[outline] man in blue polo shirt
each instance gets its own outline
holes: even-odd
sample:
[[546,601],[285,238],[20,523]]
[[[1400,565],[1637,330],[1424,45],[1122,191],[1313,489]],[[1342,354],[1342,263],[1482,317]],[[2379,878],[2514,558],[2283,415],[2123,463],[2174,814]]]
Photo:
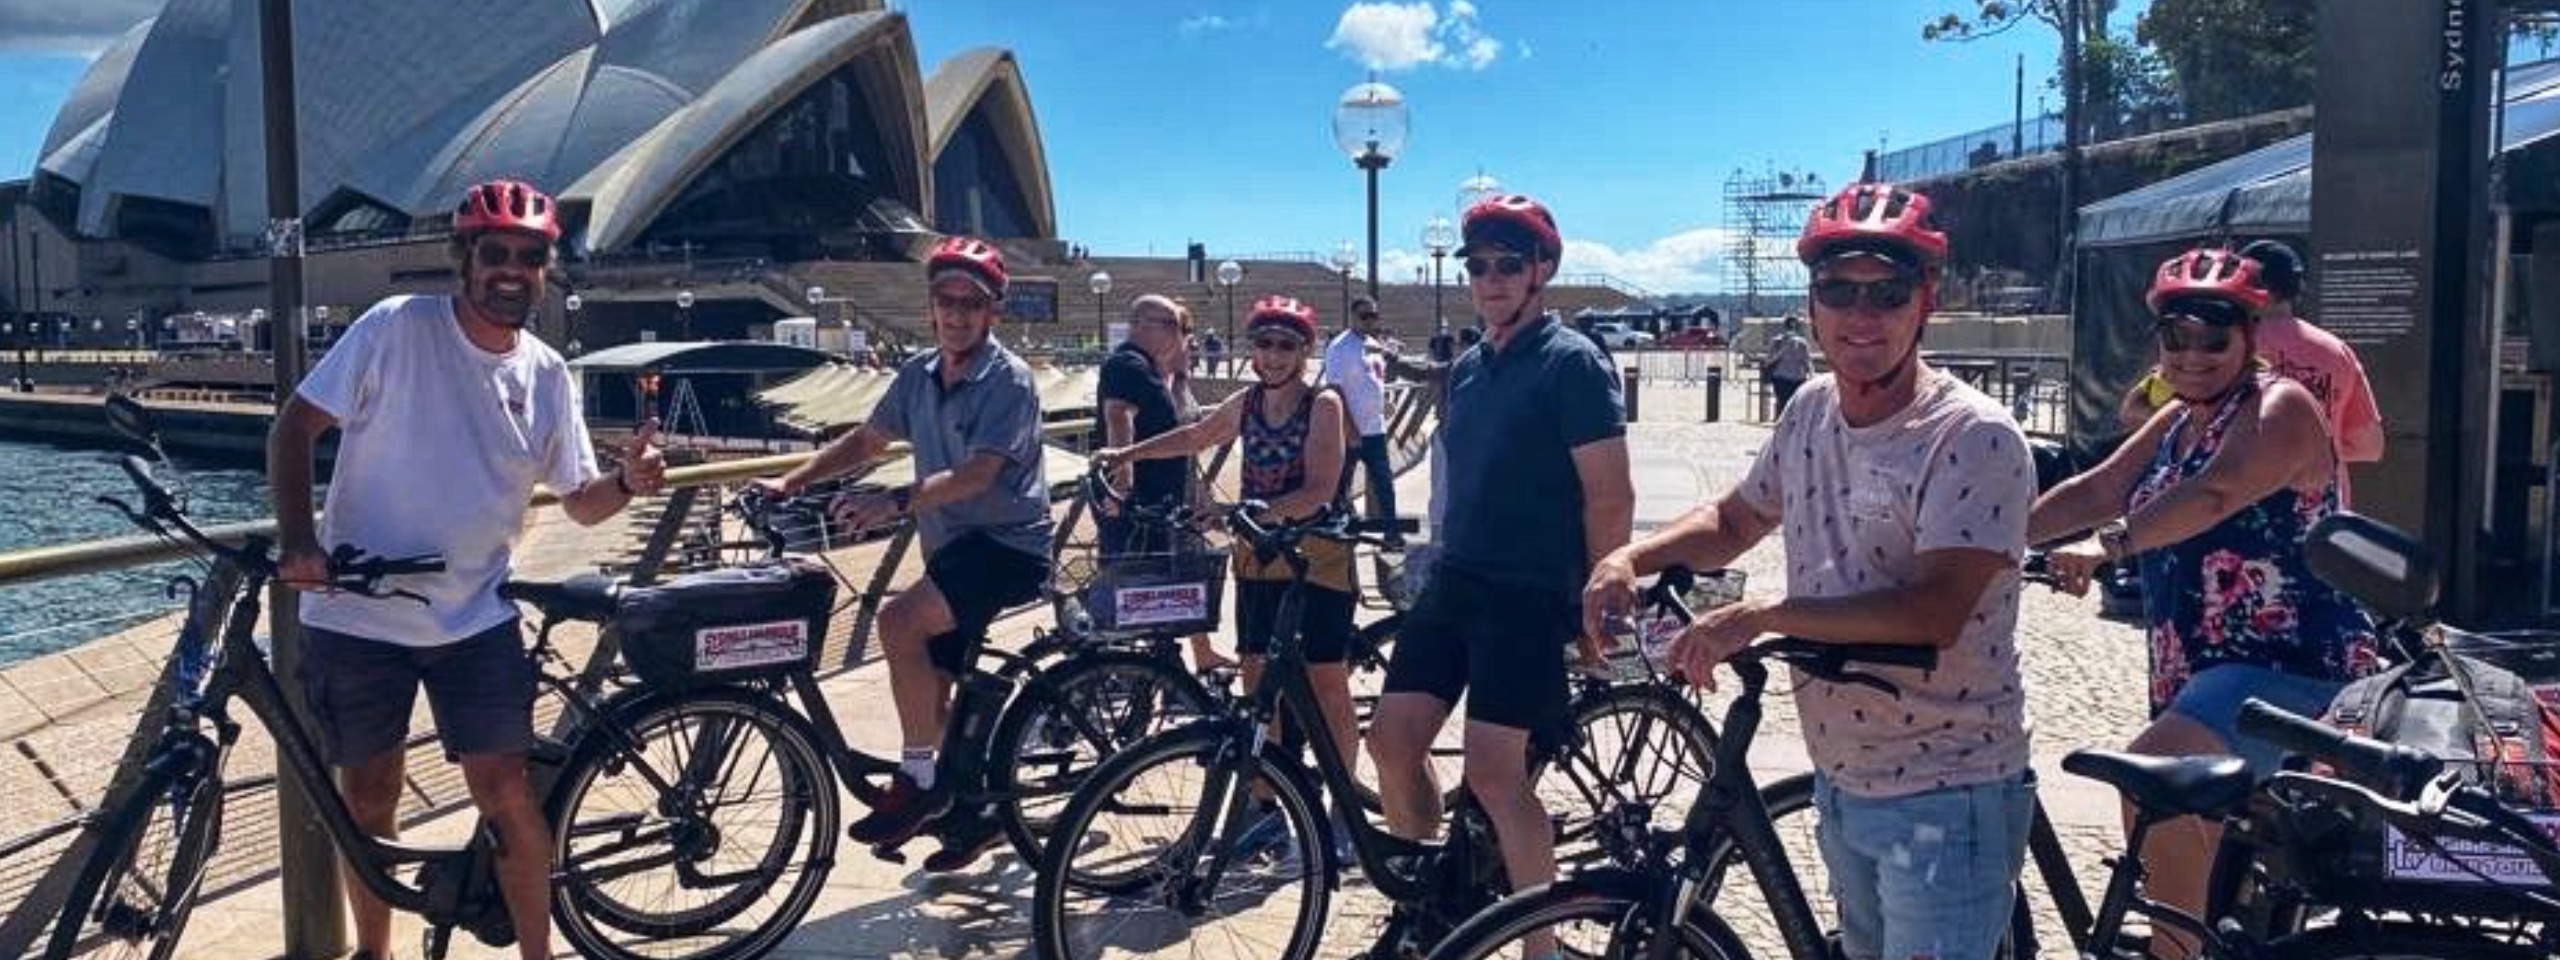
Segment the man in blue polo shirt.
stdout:
[[[1485,199],[1466,212],[1460,252],[1487,338],[1453,365],[1441,436],[1448,484],[1439,561],[1394,649],[1370,738],[1389,827],[1402,837],[1426,838],[1438,829],[1440,787],[1432,782],[1427,750],[1463,692],[1467,703],[1464,776],[1493,822],[1512,888],[1548,882],[1553,876],[1553,830],[1532,787],[1526,758],[1532,730],[1554,730],[1566,721],[1565,645],[1579,634],[1577,601],[1589,564],[1629,541],[1634,502],[1618,386],[1598,348],[1543,310],[1542,293],[1559,267],[1562,240],[1547,209],[1525,196],[1509,195]],[[1584,638],[1587,653],[1596,653],[1596,638]]]
[[[994,618],[1006,609],[1038,598],[1049,574],[1050,513],[1037,397],[1028,365],[992,336],[1008,278],[1000,251],[981,240],[953,236],[939,245],[926,263],[936,348],[905,361],[864,425],[831,443],[805,464],[768,485],[795,496],[812,482],[851,471],[878,458],[897,440],[911,445],[916,482],[892,490],[843,495],[831,510],[848,529],[870,529],[910,514],[915,517],[926,560],[926,577],[897,594],[880,612],[880,632],[904,748],[900,769],[885,797],[848,830],[858,843],[896,846],[952,810],[953,796],[937,776],[937,758],[955,681],[966,673]],[[964,867],[997,839],[997,831],[975,810],[962,810],[941,831],[945,847],[924,862],[928,872]]]

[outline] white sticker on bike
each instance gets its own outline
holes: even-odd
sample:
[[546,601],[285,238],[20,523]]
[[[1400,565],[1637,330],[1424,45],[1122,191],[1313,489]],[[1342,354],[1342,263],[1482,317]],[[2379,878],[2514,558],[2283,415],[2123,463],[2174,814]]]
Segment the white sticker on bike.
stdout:
[[[2459,863],[2408,837],[2395,828],[2388,828],[2384,849],[2386,875],[2398,880],[2479,885],[2485,883],[2516,886],[2541,886],[2547,883],[2529,855],[2512,846],[2448,838],[2438,839],[2443,848],[2459,859]],[[2535,813],[2527,815],[2548,835],[2560,842],[2560,813]]]
[[1208,619],[1209,615],[1208,585],[1199,583],[1117,588],[1114,592],[1115,623],[1123,628]]
[[695,637],[695,669],[704,673],[805,660],[809,654],[809,634],[806,620],[794,619],[774,622],[713,627],[697,630]]

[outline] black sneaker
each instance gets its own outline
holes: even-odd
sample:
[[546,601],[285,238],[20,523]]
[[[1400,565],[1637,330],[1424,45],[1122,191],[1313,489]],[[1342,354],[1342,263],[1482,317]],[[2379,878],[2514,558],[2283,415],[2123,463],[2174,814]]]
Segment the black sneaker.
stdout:
[[894,775],[890,788],[866,816],[851,825],[847,833],[853,841],[871,845],[896,845],[916,835],[924,826],[951,809],[951,796],[946,790],[921,788],[901,772]]
[[941,832],[942,847],[924,860],[922,866],[927,873],[947,873],[966,869],[1003,839],[1003,834],[997,823],[982,814],[946,817]]

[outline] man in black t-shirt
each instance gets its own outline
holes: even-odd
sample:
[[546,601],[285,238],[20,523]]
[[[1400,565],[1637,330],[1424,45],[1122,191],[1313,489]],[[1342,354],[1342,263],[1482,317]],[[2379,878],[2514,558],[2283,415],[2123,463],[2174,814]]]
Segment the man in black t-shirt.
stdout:
[[[1179,351],[1182,334],[1178,305],[1163,295],[1147,294],[1130,302],[1128,339],[1108,355],[1101,368],[1097,399],[1106,447],[1125,447],[1175,428],[1180,423],[1165,372]],[[1128,492],[1132,505],[1161,505],[1181,502],[1187,487],[1189,463],[1183,458],[1142,461],[1115,469],[1114,485]],[[1131,531],[1124,516],[1098,517],[1101,551],[1108,555],[1147,547],[1129,542]]]

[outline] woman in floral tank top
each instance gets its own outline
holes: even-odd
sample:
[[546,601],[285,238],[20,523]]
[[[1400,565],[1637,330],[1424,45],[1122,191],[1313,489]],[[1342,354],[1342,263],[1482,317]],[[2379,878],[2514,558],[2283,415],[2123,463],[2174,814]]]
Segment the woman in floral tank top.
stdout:
[[[2253,262],[2221,248],[2198,248],[2161,264],[2147,297],[2159,343],[2159,370],[2177,394],[2101,465],[2045,494],[2030,517],[2029,539],[2039,543],[2097,528],[2096,538],[2054,550],[2051,559],[2067,590],[2081,594],[2101,563],[2138,562],[2143,579],[2152,664],[2149,697],[2153,721],[2127,749],[2153,755],[2240,754],[2261,777],[2273,771],[2274,749],[2234,732],[2238,707],[2253,696],[2299,713],[2318,715],[2344,682],[2371,669],[2373,624],[2351,600],[2310,573],[2301,548],[2311,523],[2338,510],[2334,443],[2319,402],[2304,386],[2260,370],[2255,362],[2257,313],[2269,300]],[[2189,818],[2154,831],[2143,852],[2156,896],[2192,911],[2200,907],[2218,825]],[[2161,943],[2156,955],[2181,956],[2192,944]]]
[[[1336,508],[1347,446],[1344,405],[1338,393],[1311,385],[1305,375],[1310,344],[1317,342],[1314,309],[1295,299],[1273,296],[1257,301],[1246,324],[1254,383],[1232,395],[1201,419],[1127,448],[1098,450],[1094,457],[1111,466],[1134,460],[1182,456],[1237,440],[1243,498],[1268,503],[1271,515],[1292,520]],[[1310,678],[1335,744],[1345,758],[1357,756],[1357,726],[1345,662],[1357,600],[1352,551],[1345,545],[1312,537],[1301,545],[1312,563],[1299,619]],[[1257,564],[1239,542],[1235,564],[1238,650],[1243,656],[1246,688],[1257,682],[1276,627],[1276,614],[1291,575],[1284,561]]]

